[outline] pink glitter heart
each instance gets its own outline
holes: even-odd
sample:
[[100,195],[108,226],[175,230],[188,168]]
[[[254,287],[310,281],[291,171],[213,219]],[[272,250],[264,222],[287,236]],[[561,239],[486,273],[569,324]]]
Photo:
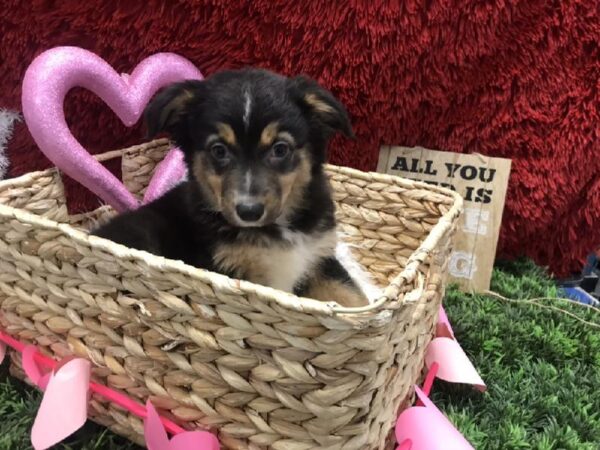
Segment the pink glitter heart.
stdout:
[[[161,53],[150,56],[141,62],[130,75],[119,75],[100,57],[86,50],[75,47],[57,47],[40,54],[29,66],[23,81],[22,104],[24,118],[35,141],[44,154],[60,169],[96,194],[103,200],[119,211],[136,208],[139,204],[134,197],[116,177],[90,155],[73,136],[66,123],[63,106],[65,96],[72,87],[83,87],[95,93],[113,110],[126,126],[132,126],[137,122],[154,93],[163,86],[186,79],[202,79],[202,74],[193,64],[184,58],[171,53]],[[150,184],[145,200],[150,200],[158,196],[186,172],[179,150],[172,150],[170,155],[160,166]]]

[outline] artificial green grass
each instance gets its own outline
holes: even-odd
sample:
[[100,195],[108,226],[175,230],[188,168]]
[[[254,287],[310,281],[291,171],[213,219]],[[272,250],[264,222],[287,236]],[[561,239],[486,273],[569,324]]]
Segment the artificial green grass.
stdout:
[[[457,338],[489,387],[484,395],[466,386],[452,385],[436,379],[431,396],[436,404],[478,450],[598,450],[600,446],[600,330],[557,311],[544,309],[529,303],[514,303],[483,295],[469,296],[450,288],[444,304]],[[40,397],[38,393],[8,377],[5,368],[0,374],[0,450],[30,449],[29,433]],[[522,262],[499,266],[494,272],[492,290],[511,298],[557,297],[557,290],[543,272],[530,263]],[[84,428],[56,449],[138,449],[134,445],[89,422]],[[548,300],[540,303],[561,308],[587,321],[600,324],[600,313],[585,307],[555,300]]]
[[[432,398],[436,404],[468,439],[476,449],[600,450],[600,329],[582,323],[571,317],[557,311],[540,308],[531,304],[506,302],[487,296],[467,296],[451,289],[444,304],[457,339],[480,373],[489,388],[485,395],[462,386],[450,385],[438,380],[434,384]],[[491,289],[512,298],[557,297],[557,290],[542,271],[529,263],[515,263],[495,270]],[[600,313],[580,305],[554,300],[547,300],[540,303],[561,308],[585,320],[600,324]]]

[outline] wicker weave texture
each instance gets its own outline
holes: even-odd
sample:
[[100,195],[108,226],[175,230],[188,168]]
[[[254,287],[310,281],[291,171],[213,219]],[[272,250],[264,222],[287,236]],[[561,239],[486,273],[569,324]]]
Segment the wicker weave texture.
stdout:
[[[157,408],[187,428],[211,429],[218,433],[224,448],[297,450],[313,448],[336,449],[383,449],[399,408],[412,395],[411,386],[419,379],[444,289],[446,264],[462,200],[450,191],[394,177],[329,166],[340,229],[351,246],[355,257],[383,289],[383,296],[368,307],[352,310],[229,278],[118,245],[86,233],[90,225],[115,213],[106,206],[88,214],[69,216],[59,172],[51,169],[0,182],[0,325],[15,338],[34,344],[56,359],[71,353],[93,361],[93,379],[144,403],[149,397]],[[161,140],[103,155],[100,159],[122,157],[124,184],[140,197],[169,144]],[[100,398],[93,398],[90,417],[137,442],[141,441],[142,421]],[[14,373],[19,374],[18,357],[14,356]]]

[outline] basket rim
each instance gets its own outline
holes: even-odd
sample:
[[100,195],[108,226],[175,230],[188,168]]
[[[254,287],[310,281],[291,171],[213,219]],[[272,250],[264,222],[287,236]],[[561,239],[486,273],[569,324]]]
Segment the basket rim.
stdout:
[[[437,245],[448,233],[462,212],[463,204],[462,196],[452,190],[423,182],[410,180],[393,175],[361,171],[347,167],[325,164],[327,171],[370,182],[375,181],[399,186],[408,189],[418,189],[436,193],[449,199],[450,209],[442,215],[416,250],[411,255],[402,271],[384,288],[381,296],[367,306],[351,308],[342,306],[334,302],[326,302],[304,297],[247,281],[229,278],[225,275],[192,266],[178,260],[172,260],[140,250],[129,248],[106,239],[91,235],[77,229],[66,223],[62,223],[13,207],[0,203],[0,216],[11,218],[44,228],[60,231],[76,242],[108,252],[119,258],[134,260],[144,263],[149,269],[173,271],[184,274],[216,288],[240,295],[247,294],[254,294],[274,302],[287,309],[300,312],[318,314],[327,316],[342,315],[355,322],[371,321],[374,315],[365,313],[377,313],[386,309],[386,303],[396,299],[403,285],[412,282],[419,274],[418,268],[434,251]],[[169,145],[168,139],[156,140],[122,149],[105,152],[94,156],[99,162],[148,149]],[[29,172],[18,177],[0,181],[0,187],[16,187],[28,185],[32,180],[44,176],[53,176],[61,173],[58,168],[53,167],[40,171]],[[416,298],[424,288],[422,279],[413,291],[407,292],[405,297]]]

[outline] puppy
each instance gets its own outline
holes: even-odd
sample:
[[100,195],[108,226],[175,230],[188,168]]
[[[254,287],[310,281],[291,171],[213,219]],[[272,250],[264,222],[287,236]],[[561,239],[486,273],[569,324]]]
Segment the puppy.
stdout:
[[291,79],[263,70],[247,69],[220,72],[202,81],[186,81],[172,85],[159,93],[146,109],[145,117],[150,137],[165,131],[184,153],[189,175],[187,180],[151,203],[117,217],[92,233],[121,244],[187,263],[191,265],[323,301],[332,301],[351,307],[368,304],[367,298],[336,257],[336,224],[331,193],[323,168],[328,140],[335,131],[354,137],[346,110],[330,93],[308,78],[300,77]]

